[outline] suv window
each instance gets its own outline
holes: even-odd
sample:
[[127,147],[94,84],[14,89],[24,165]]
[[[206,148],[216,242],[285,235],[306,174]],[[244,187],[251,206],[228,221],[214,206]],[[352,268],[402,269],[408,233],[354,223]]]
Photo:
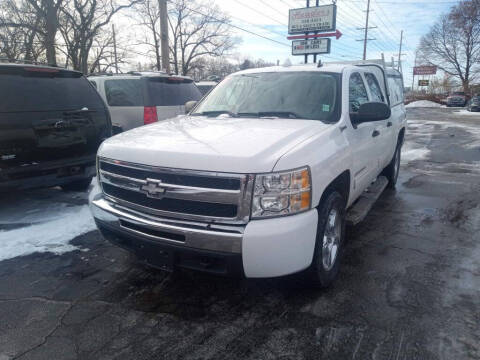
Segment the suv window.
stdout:
[[194,100],[199,100],[202,98],[202,94],[198,89],[194,83],[193,80],[180,78],[154,77],[146,78],[149,97],[149,106],[172,106],[185,105],[186,102]]
[[90,85],[87,79],[83,77],[81,73],[69,71],[45,68],[0,67],[0,112],[56,111],[71,110],[76,110],[85,107],[92,109],[96,109],[103,108],[103,104],[99,95]]
[[105,91],[107,102],[109,106],[144,106],[143,96],[142,92],[141,79],[113,79],[111,80],[105,80]]
[[361,76],[359,73],[353,73],[350,78],[349,85],[349,102],[350,112],[358,112],[360,105],[369,102],[367,91],[365,85]]
[[373,74],[369,73],[365,73],[365,77],[372,96],[372,97],[371,101],[378,102],[383,102],[384,100],[382,92],[379,84],[376,78]]

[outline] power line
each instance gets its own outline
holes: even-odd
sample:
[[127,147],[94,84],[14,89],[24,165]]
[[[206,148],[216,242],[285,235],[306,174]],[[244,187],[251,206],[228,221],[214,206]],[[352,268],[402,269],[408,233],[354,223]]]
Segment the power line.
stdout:
[[[250,34],[270,41],[281,45],[290,47],[290,44],[284,43],[279,41],[260,34],[254,32],[243,28],[239,26],[230,23],[224,20],[222,20],[210,15],[208,15],[198,10],[187,7],[184,7],[187,9],[193,12],[211,19],[242,31]],[[171,2],[171,0],[168,1]]]

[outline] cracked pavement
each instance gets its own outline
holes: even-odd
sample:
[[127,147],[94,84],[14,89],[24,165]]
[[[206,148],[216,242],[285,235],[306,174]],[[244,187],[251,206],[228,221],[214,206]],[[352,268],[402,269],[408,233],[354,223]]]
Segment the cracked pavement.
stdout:
[[[397,191],[385,191],[364,222],[348,230],[348,240],[339,277],[331,289],[319,290],[306,287],[300,274],[278,279],[253,280],[221,278],[186,271],[169,274],[136,264],[134,257],[104,241],[96,230],[76,238],[72,242],[81,249],[60,255],[43,253],[0,261],[0,360],[21,359],[359,359],[480,359],[480,116],[458,116],[453,109],[414,109],[408,109],[409,127],[406,144],[412,149],[429,149],[427,157],[403,162]],[[50,197],[60,196],[59,189],[50,189]],[[0,200],[0,206],[9,206],[8,202]],[[86,203],[86,194],[80,201]]]

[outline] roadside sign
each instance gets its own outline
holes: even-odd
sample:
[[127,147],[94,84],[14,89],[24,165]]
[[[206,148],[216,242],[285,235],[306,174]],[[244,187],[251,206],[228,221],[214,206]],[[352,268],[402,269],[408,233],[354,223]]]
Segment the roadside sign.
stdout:
[[315,7],[311,7],[295,9],[289,9],[289,24],[288,33],[293,34],[311,32],[320,32],[335,31],[336,27],[336,5],[332,4]]
[[418,86],[429,86],[429,80],[418,80]]
[[326,54],[330,53],[331,39],[325,38],[317,38],[319,39],[314,39],[300,40],[292,41],[292,55],[318,54]]
[[413,75],[435,75],[437,71],[437,67],[435,66],[415,66],[413,69]]

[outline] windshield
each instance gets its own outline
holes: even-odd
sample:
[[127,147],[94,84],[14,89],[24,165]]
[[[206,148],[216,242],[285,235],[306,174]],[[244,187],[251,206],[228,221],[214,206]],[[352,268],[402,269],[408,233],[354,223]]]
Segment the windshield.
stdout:
[[318,120],[326,122],[336,122],[339,117],[339,84],[340,74],[317,72],[280,72],[269,73],[254,73],[235,75],[224,80],[201,102],[192,115],[200,115],[217,116],[223,113],[227,113],[231,116],[266,117],[270,116]]

